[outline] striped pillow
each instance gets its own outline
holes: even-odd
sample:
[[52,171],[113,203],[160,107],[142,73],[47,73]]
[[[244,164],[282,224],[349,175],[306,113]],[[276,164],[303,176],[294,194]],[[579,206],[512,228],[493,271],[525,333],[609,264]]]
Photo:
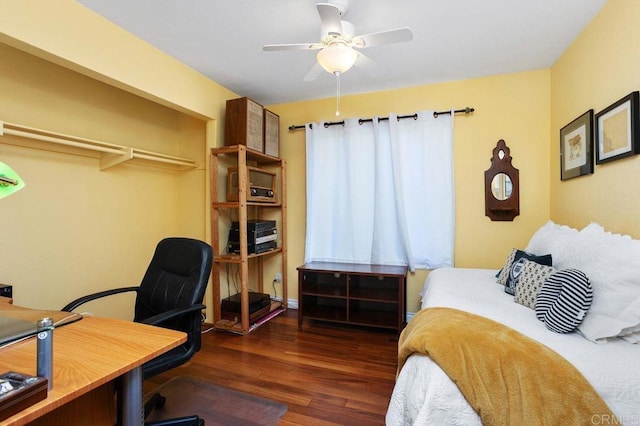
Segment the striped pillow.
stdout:
[[566,269],[554,273],[548,277],[542,287],[535,303],[535,309],[537,318],[545,323],[546,327],[552,331],[559,333],[569,333],[579,326],[592,303],[593,295],[591,283],[584,273],[575,269]]

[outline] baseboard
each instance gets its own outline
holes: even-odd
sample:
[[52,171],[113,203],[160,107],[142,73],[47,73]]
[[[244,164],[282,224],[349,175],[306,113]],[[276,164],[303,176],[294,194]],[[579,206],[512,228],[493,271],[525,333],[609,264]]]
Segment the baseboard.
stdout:
[[[287,303],[286,305],[288,309],[298,309],[298,300],[296,299],[287,299]],[[275,297],[272,299],[278,301],[282,302],[284,300],[280,297]]]

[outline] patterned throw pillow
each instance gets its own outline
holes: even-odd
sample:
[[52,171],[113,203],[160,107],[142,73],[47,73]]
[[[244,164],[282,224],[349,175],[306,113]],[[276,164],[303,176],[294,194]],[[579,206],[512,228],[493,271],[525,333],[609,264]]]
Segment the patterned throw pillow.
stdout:
[[592,286],[584,272],[574,269],[566,269],[554,273],[547,279],[541,289],[535,304],[536,317],[545,323],[546,327],[552,331],[559,333],[569,333],[579,326],[591,305],[593,298]]
[[517,279],[514,302],[521,304],[532,309],[535,309],[535,303],[539,293],[545,281],[555,270],[553,267],[539,264],[531,261],[524,261],[521,273],[520,274]]
[[505,263],[502,269],[498,272],[497,277],[497,284],[505,285],[507,281],[511,267],[518,249],[513,248],[510,252],[506,259]]
[[508,267],[506,264],[504,269],[508,272],[504,283],[505,287],[505,292],[514,296],[516,288],[518,276],[522,271],[523,262],[527,260],[540,264],[550,266],[552,265],[552,258],[550,254],[540,256],[525,252],[521,250],[516,250],[512,262]]

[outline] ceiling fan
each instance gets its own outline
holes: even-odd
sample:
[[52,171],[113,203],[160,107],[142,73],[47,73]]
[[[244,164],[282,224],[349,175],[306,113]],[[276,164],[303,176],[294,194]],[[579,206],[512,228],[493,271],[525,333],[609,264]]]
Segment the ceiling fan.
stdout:
[[317,8],[321,21],[321,38],[319,42],[291,44],[275,44],[262,46],[264,51],[290,50],[319,50],[317,57],[317,63],[305,77],[304,81],[312,81],[318,78],[323,69],[337,76],[347,71],[355,65],[374,77],[381,74],[374,62],[357,49],[366,48],[379,45],[411,41],[414,37],[411,29],[406,27],[361,35],[355,35],[354,27],[350,22],[342,20],[341,16],[345,14],[348,4],[348,0],[334,0],[333,3],[318,3]]

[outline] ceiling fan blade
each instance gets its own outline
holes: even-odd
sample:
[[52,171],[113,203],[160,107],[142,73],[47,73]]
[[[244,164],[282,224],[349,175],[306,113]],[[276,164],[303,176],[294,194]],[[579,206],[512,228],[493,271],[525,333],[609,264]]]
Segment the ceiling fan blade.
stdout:
[[322,73],[324,71],[322,67],[316,62],[309,72],[305,75],[304,80],[305,82],[309,82],[317,80],[317,79]]
[[264,51],[272,51],[293,50],[314,50],[322,48],[322,45],[318,43],[298,43],[296,44],[282,44],[264,45],[263,48]]
[[357,47],[369,47],[383,44],[387,44],[411,41],[413,38],[413,33],[411,29],[407,27],[396,29],[372,33],[354,37],[353,44]]
[[374,79],[382,77],[384,74],[384,70],[374,61],[365,55],[361,52],[358,52],[358,58],[354,64],[357,68],[361,70]]
[[322,23],[321,30],[322,38],[330,34],[335,34],[339,35],[342,34],[343,30],[340,16],[340,12],[337,6],[327,3],[318,3],[317,6],[318,11]]

